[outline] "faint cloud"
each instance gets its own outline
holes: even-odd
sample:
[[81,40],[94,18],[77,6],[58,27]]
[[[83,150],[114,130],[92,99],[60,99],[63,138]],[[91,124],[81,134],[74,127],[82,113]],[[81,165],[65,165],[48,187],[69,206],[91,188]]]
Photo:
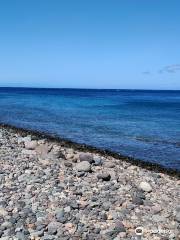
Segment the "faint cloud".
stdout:
[[150,71],[145,71],[141,73],[145,75],[150,75],[151,74]]
[[166,72],[169,73],[175,73],[179,71],[180,71],[180,64],[171,64],[173,65],[169,65],[164,67],[157,72],[161,74]]

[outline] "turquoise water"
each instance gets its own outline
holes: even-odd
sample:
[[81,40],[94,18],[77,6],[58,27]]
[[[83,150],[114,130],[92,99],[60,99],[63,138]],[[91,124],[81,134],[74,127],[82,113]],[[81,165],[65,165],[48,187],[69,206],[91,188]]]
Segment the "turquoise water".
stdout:
[[79,143],[83,143],[104,149],[108,149],[125,155],[152,162],[158,163],[168,168],[173,168],[180,169],[180,91],[155,91],[123,90],[108,90],[52,89],[0,88],[0,122],[30,129],[42,131],[75,141]]

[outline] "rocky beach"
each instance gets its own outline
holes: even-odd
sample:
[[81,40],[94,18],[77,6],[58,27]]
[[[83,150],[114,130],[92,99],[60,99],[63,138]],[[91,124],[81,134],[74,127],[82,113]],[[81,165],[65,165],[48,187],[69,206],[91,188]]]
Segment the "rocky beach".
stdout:
[[[0,129],[0,239],[5,240],[24,240],[28,239],[35,240],[41,239],[46,240],[60,239],[61,240],[94,240],[117,240],[124,239],[171,240],[180,239],[178,233],[180,229],[180,201],[179,197],[180,181],[177,174],[172,174],[164,172],[159,169],[153,170],[113,156],[96,151],[90,151],[86,148],[82,149],[61,141],[54,140],[45,136],[9,127],[1,126]],[[138,236],[138,226],[140,232]]]

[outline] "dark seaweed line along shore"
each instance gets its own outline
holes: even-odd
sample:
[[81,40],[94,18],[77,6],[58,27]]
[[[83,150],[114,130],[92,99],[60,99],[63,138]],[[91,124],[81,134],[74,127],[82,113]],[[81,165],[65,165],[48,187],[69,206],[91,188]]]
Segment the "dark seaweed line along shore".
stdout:
[[151,170],[155,172],[159,172],[174,176],[179,178],[180,176],[180,170],[169,168],[167,168],[159,164],[155,163],[148,162],[141,159],[136,159],[132,157],[125,156],[121,154],[105,149],[100,149],[86,144],[82,144],[74,142],[68,139],[62,138],[54,134],[50,134],[43,132],[34,130],[30,130],[25,128],[19,128],[15,126],[7,124],[1,123],[0,122],[0,127],[3,127],[9,129],[13,129],[13,130],[22,134],[31,134],[41,138],[42,137],[49,139],[51,141],[58,142],[65,147],[73,148],[73,149],[82,151],[87,152],[97,153],[102,155],[102,156],[106,157],[110,156],[117,159],[131,163],[133,165],[138,166],[144,168],[148,170]]
[[178,180],[177,175],[167,174],[162,171],[153,171],[144,166],[134,165],[128,160],[109,153],[104,152],[93,148],[48,136],[47,135],[15,128],[1,124],[0,131],[0,239],[5,240],[17,240],[22,239],[41,240],[51,240],[55,239],[68,240],[111,240],[132,239],[136,236],[135,231],[137,227],[141,227],[143,234],[143,239],[152,240],[158,240],[167,239],[174,240],[179,238],[180,209],[179,200],[179,190],[180,180]]

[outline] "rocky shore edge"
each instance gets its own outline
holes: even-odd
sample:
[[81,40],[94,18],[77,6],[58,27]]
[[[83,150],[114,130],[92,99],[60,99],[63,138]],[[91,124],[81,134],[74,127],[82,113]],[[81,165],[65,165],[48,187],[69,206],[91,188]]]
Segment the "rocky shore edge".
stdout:
[[99,154],[104,157],[112,157],[116,159],[130,163],[135,166],[140,166],[138,167],[144,168],[151,171],[162,173],[176,177],[180,180],[180,170],[171,168],[167,168],[163,166],[160,164],[150,162],[142,160],[143,159],[138,159],[131,157],[125,156],[121,154],[105,149],[102,149],[91,146],[86,144],[82,144],[57,136],[54,134],[49,134],[44,132],[22,128],[7,124],[0,123],[0,128],[4,128],[15,131],[15,132],[24,135],[30,134],[28,135],[33,135],[39,138],[43,138],[48,139],[48,140],[53,142],[57,142],[63,146],[69,148],[73,148],[73,149],[78,151],[89,152],[97,154]]
[[157,165],[144,162],[121,156],[117,154],[101,150],[43,134],[13,127],[6,125],[0,125],[0,240],[24,240],[28,239],[37,240],[49,240],[53,239],[74,240],[112,239],[116,240],[125,239],[138,239],[136,230],[139,226],[144,239],[164,240],[169,239],[179,239],[180,221],[179,189],[180,185],[179,172],[174,170],[168,170]]

